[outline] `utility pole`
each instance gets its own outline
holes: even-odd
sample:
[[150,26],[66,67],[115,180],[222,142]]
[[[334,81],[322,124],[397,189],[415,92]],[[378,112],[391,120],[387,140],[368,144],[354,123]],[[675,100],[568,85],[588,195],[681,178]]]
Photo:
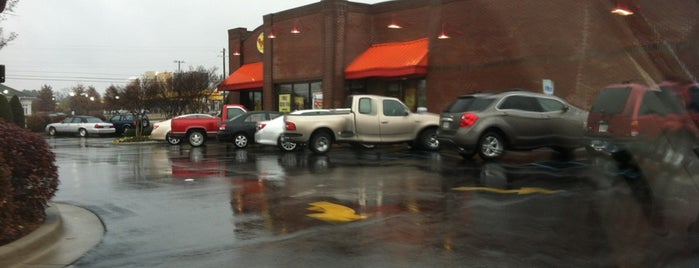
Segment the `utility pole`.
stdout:
[[224,47],[221,52],[222,52],[223,71],[223,79],[225,80],[227,76],[226,69],[226,57],[225,53],[226,49]]
[[182,72],[181,71],[180,65],[183,63],[185,63],[185,61],[181,60],[173,60],[175,61],[173,62],[178,64],[178,72]]

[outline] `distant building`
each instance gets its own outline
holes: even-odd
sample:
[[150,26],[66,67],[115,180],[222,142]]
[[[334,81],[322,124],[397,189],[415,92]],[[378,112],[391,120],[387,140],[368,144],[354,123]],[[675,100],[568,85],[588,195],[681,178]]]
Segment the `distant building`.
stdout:
[[32,114],[32,102],[37,99],[36,95],[30,92],[24,91],[19,91],[4,85],[0,83],[0,93],[6,97],[9,102],[13,96],[18,96],[19,99],[24,111],[24,115],[27,116]]

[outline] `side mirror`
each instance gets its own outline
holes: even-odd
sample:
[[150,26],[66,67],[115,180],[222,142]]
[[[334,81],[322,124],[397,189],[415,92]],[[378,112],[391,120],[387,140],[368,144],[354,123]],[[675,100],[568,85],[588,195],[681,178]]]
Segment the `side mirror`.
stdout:
[[417,109],[417,113],[425,113],[427,112],[427,108],[425,107],[418,107]]

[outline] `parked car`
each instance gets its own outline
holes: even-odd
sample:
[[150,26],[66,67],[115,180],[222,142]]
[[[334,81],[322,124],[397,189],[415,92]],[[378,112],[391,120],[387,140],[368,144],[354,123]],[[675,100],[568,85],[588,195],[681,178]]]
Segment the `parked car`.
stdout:
[[[115,135],[122,135],[130,129],[134,129],[136,123],[134,119],[134,115],[131,113],[126,113],[122,114],[117,114],[113,116],[109,119],[107,121],[113,124],[115,128]],[[152,128],[150,121],[147,115],[144,115],[142,119],[142,125],[145,130],[151,130]]]
[[285,115],[285,130],[281,140],[306,144],[314,154],[323,154],[328,153],[334,143],[345,143],[370,146],[382,144],[408,143],[413,148],[429,151],[439,151],[439,143],[436,138],[436,132],[439,122],[439,115],[426,112],[425,108],[418,108],[418,112],[413,112],[399,99],[393,97],[365,94],[367,95],[351,95],[346,98],[345,108],[332,110],[326,114],[306,114],[297,115],[289,114]]
[[[165,141],[172,145],[180,144],[182,140],[178,138],[173,137],[170,135],[171,125],[171,118],[163,121],[153,123],[153,129],[150,136],[152,140]],[[206,114],[187,114],[183,115],[177,116],[173,118],[203,118],[216,119],[216,117],[212,115]]]
[[76,134],[81,137],[86,137],[90,135],[100,135],[115,134],[115,128],[113,124],[108,122],[105,122],[99,118],[91,116],[86,116],[80,115],[78,116],[74,116],[68,117],[61,121],[60,122],[48,124],[45,128],[46,132],[51,136],[62,134]]
[[[589,151],[609,154],[622,148],[635,147],[653,148],[647,143],[671,139],[685,139],[696,137],[699,133],[696,126],[685,108],[682,100],[676,93],[675,88],[666,86],[654,86],[650,87],[645,85],[628,83],[610,85],[601,90],[592,105],[587,122],[587,128],[586,135],[589,140]],[[659,152],[664,150],[654,150]]]
[[494,93],[479,93],[460,96],[445,109],[440,118],[440,125],[437,136],[441,144],[452,144],[463,158],[471,158],[477,153],[484,160],[493,160],[501,157],[506,150],[530,150],[545,147],[550,147],[564,154],[570,154],[573,150],[584,146],[582,139],[584,134],[587,115],[586,111],[570,104],[558,97],[522,90],[517,89]]
[[[281,140],[281,136],[283,133],[285,128],[284,117],[277,117],[271,120],[259,122],[257,125],[257,129],[254,136],[254,141],[259,144],[272,145],[276,146],[285,151],[295,151],[298,147],[298,143],[289,141],[283,142]],[[311,109],[307,110],[299,110],[291,112],[290,114],[326,114],[330,112],[330,110],[324,109]]]
[[218,128],[221,122],[228,120],[236,116],[247,112],[247,110],[244,106],[236,104],[224,104],[217,116],[212,118],[206,117],[194,117],[190,118],[184,117],[180,118],[176,117],[172,119],[170,124],[171,128],[170,132],[170,136],[177,139],[186,139],[192,147],[203,146],[208,138],[215,138],[218,132]]
[[270,120],[283,115],[281,112],[273,111],[252,111],[237,116],[229,120],[226,120],[219,123],[219,130],[216,138],[221,142],[233,142],[234,145],[239,148],[246,148],[253,140],[256,129],[259,122]]

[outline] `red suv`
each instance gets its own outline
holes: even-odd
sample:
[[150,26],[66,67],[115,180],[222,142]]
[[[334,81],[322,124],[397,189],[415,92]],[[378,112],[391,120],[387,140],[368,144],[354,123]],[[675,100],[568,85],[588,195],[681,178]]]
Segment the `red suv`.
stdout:
[[639,142],[656,141],[661,137],[677,137],[677,135],[684,135],[684,137],[695,137],[699,132],[690,117],[675,87],[663,83],[652,88],[641,84],[616,84],[608,86],[601,91],[593,104],[587,120],[587,129],[586,136],[590,138],[590,147],[596,151],[607,151],[611,147],[628,145],[633,142]]

